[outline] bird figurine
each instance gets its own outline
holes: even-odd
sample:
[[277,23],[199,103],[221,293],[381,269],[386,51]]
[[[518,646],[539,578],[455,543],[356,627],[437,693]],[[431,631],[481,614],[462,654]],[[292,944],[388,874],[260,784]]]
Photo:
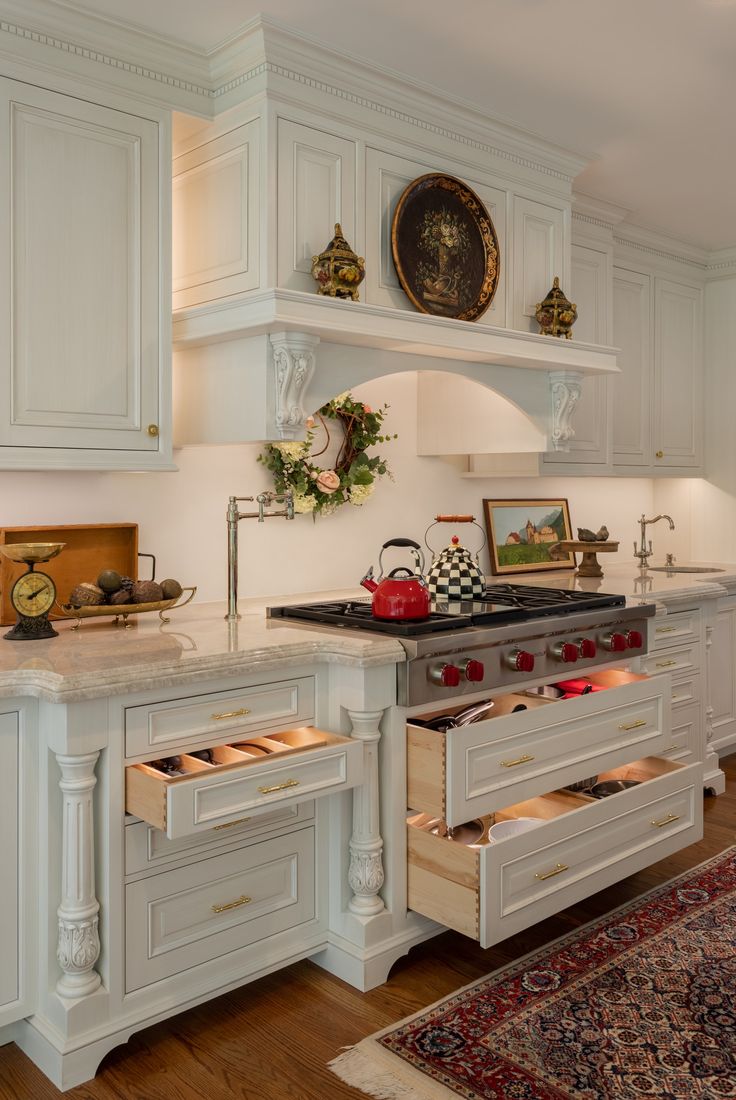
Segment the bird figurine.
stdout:
[[609,536],[609,532],[606,526],[604,525],[595,533],[588,529],[584,528],[578,528],[578,540],[586,542],[604,542],[608,540]]

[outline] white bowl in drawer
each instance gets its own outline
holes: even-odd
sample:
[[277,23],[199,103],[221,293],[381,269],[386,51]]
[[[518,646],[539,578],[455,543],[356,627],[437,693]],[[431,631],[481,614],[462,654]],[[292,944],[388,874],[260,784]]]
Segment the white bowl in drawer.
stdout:
[[516,836],[542,824],[544,819],[540,818],[526,817],[518,818],[497,822],[489,828],[489,836],[492,841],[500,841],[509,837]]

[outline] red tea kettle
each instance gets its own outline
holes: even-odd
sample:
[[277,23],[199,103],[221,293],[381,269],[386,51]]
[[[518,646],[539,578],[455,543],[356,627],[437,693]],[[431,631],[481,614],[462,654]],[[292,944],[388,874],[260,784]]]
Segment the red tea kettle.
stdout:
[[[420,545],[409,538],[395,538],[384,543],[379,556],[379,576],[377,582],[373,577],[372,565],[359,583],[373,594],[371,609],[374,617],[389,620],[413,620],[427,618],[430,613],[430,595],[426,582],[421,574],[424,566],[424,560]],[[392,546],[413,548],[417,573],[406,567],[396,567],[385,578],[383,574],[382,559],[384,550]]]

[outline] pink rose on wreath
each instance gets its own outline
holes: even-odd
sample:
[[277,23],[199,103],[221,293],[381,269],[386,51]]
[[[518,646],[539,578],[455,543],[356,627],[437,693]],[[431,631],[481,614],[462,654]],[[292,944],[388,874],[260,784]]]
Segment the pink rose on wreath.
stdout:
[[327,494],[333,494],[340,486],[340,479],[334,470],[324,470],[316,477],[316,486],[323,492]]

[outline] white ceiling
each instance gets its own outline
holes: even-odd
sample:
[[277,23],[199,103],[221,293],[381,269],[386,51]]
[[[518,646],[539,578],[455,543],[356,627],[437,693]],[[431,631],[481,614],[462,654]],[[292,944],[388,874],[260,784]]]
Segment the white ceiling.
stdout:
[[736,246],[736,0],[421,0],[146,0],[74,0],[66,5],[97,13],[203,49],[219,45],[260,12],[324,44],[410,76],[477,105],[494,118],[514,122],[572,150],[593,153],[598,157],[576,180],[576,189],[627,208],[630,220],[709,250]]

